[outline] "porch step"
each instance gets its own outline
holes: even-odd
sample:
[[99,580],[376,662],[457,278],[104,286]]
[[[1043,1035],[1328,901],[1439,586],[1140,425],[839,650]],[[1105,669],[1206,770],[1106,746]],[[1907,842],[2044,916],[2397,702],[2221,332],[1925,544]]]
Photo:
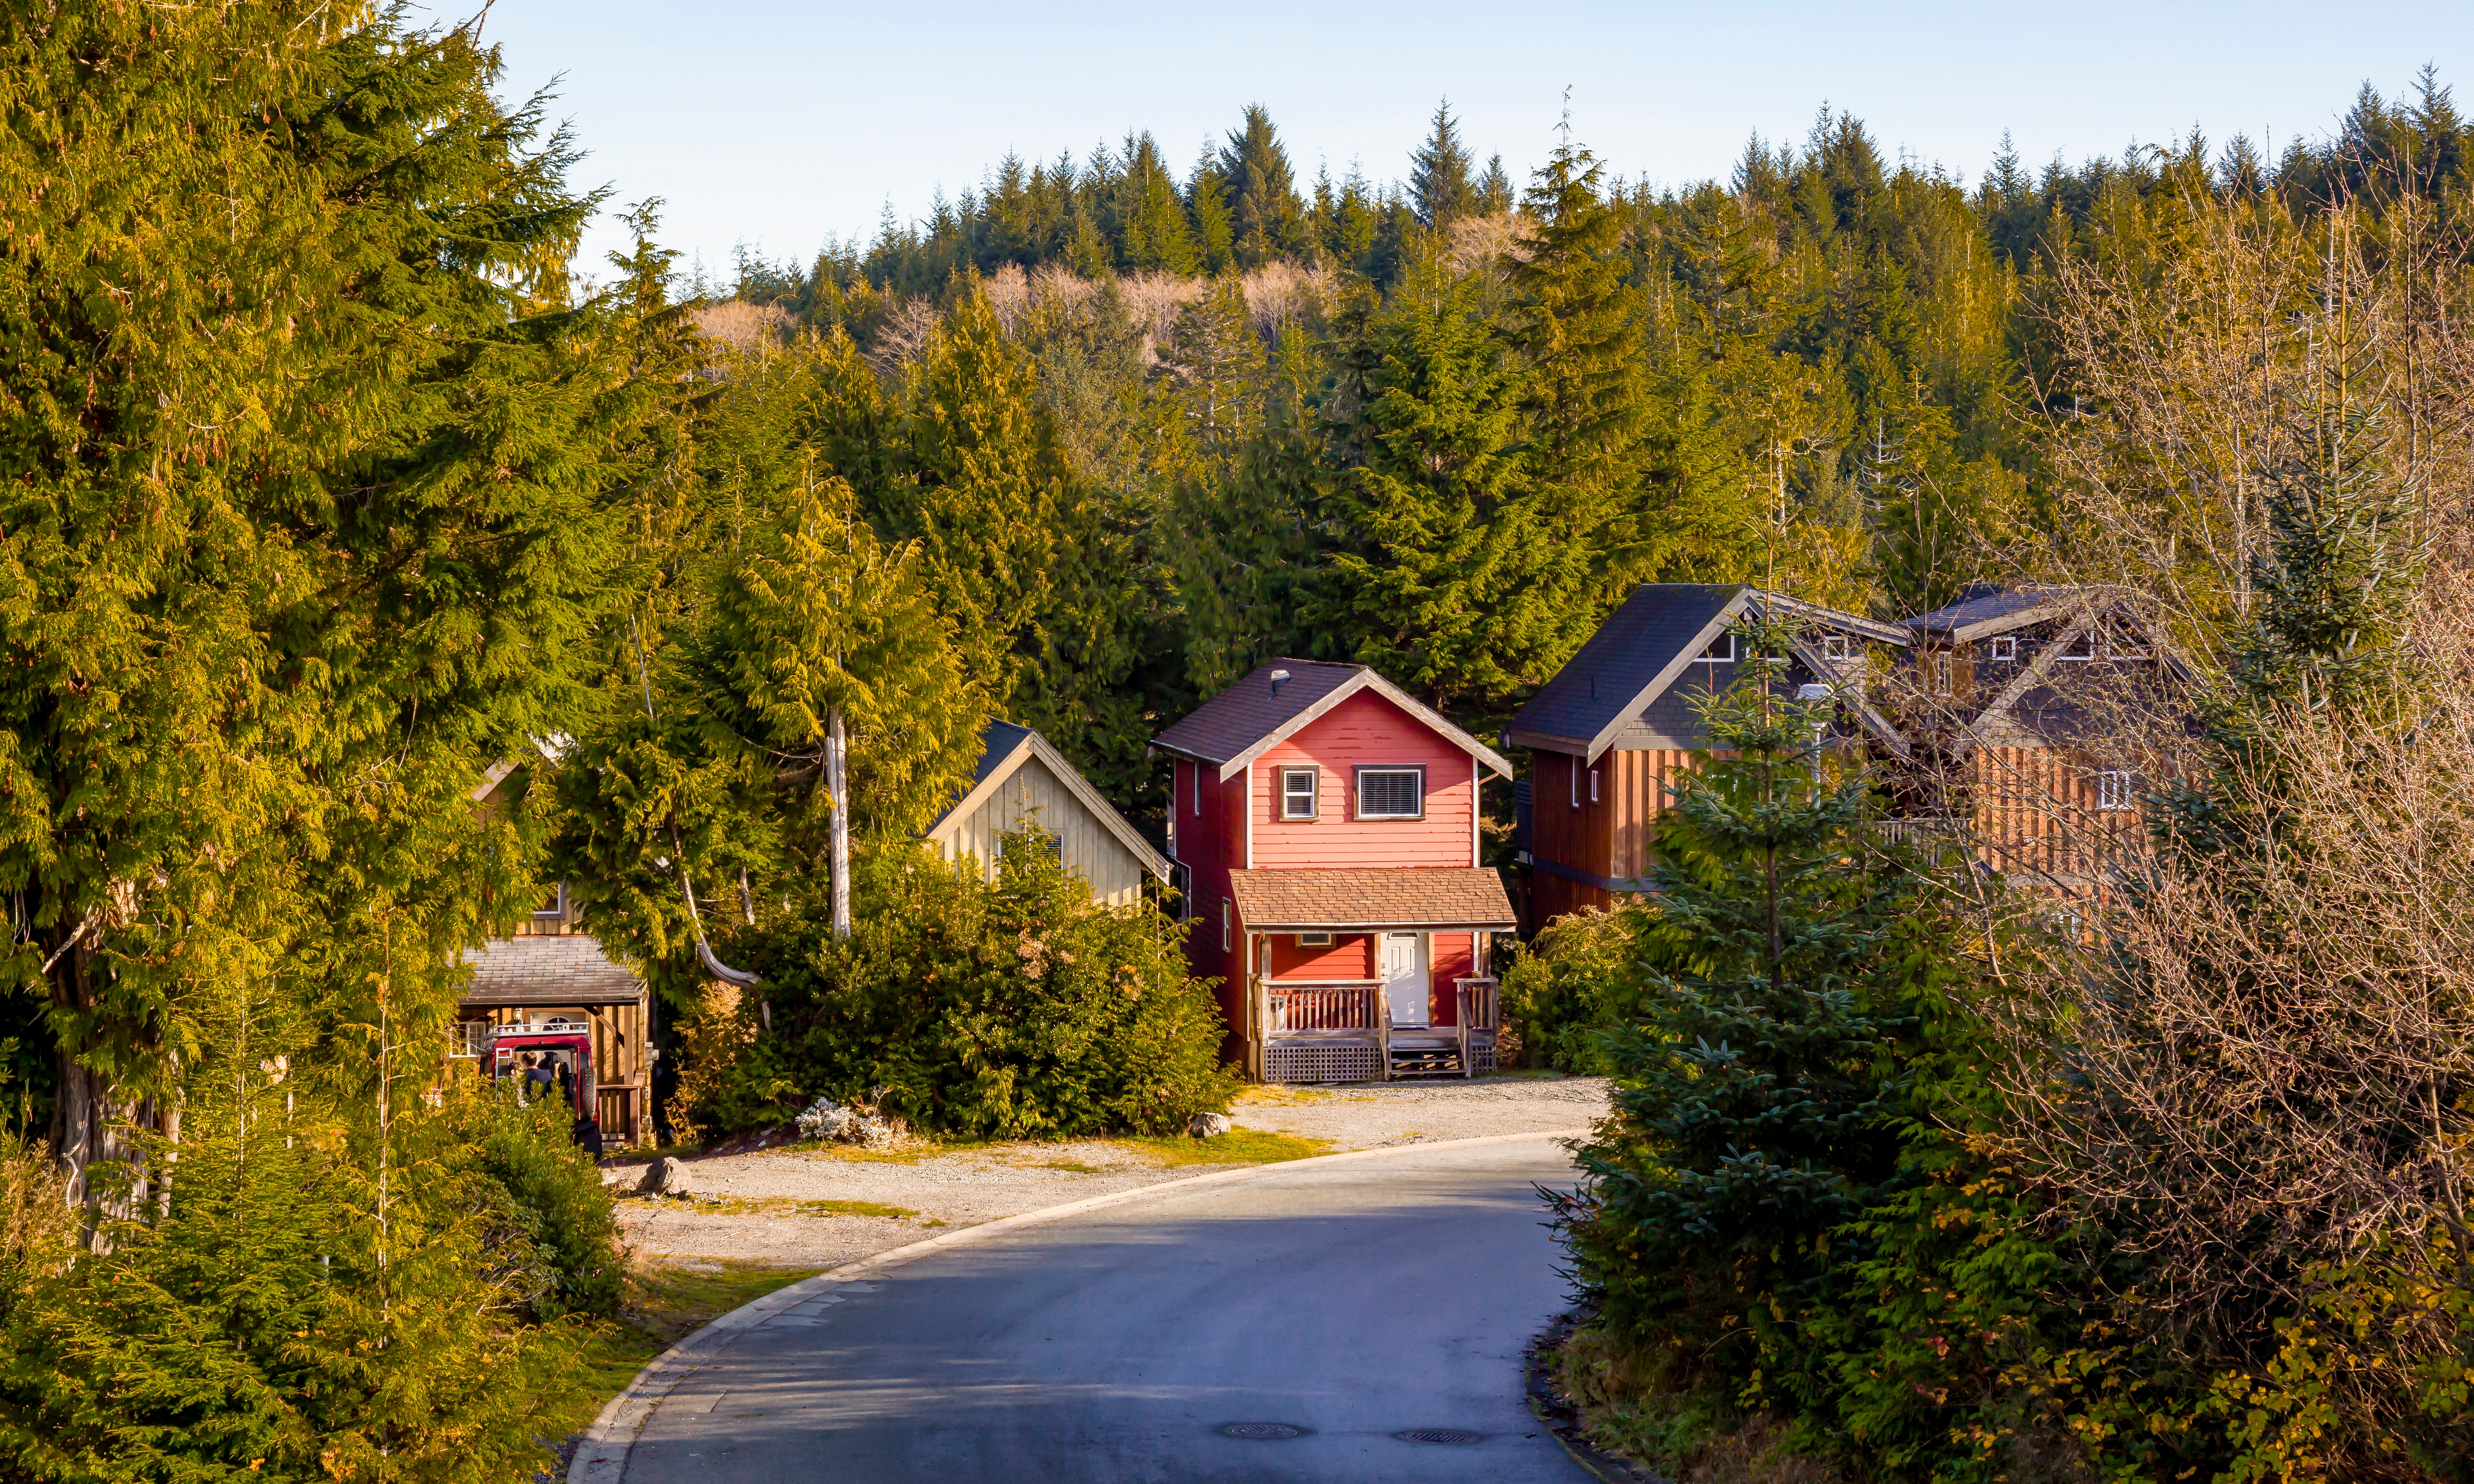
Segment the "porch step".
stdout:
[[1395,1079],[1424,1077],[1462,1077],[1464,1073],[1457,1038],[1403,1038],[1395,1035],[1390,1050],[1390,1074]]

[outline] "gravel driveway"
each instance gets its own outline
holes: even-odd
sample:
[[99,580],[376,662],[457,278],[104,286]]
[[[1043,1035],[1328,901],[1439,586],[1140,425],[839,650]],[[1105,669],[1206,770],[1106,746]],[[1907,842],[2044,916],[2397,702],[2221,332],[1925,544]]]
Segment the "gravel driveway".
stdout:
[[[992,1144],[953,1151],[875,1154],[815,1144],[693,1161],[689,1168],[700,1200],[628,1198],[618,1203],[622,1230],[637,1257],[689,1266],[729,1260],[822,1269],[914,1241],[934,1232],[1209,1171],[1225,1165],[1173,1161],[1139,1144],[1107,1140]],[[1249,1087],[1230,1112],[1239,1128],[1320,1141],[1319,1153],[1495,1135],[1587,1127],[1608,1112],[1605,1079],[1512,1074],[1467,1081],[1385,1084],[1323,1089],[1282,1087]],[[613,1173],[632,1183],[633,1167]]]

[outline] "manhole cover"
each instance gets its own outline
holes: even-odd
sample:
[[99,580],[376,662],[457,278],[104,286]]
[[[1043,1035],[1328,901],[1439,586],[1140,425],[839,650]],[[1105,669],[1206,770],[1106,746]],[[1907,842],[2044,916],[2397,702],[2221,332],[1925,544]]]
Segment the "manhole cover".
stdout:
[[1229,1424],[1219,1430],[1225,1436],[1243,1440],[1276,1441],[1293,1439],[1302,1435],[1305,1429],[1286,1424],[1264,1422]]
[[1458,1429],[1443,1428],[1419,1428],[1402,1431],[1393,1435],[1399,1440],[1413,1443],[1442,1445],[1473,1445],[1483,1442],[1483,1434]]

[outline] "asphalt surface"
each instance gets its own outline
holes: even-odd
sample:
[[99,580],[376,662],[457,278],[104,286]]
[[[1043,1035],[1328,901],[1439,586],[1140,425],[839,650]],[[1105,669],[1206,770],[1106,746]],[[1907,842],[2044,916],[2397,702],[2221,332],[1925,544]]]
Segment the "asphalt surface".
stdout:
[[[1140,1201],[930,1256],[754,1326],[676,1388],[650,1416],[626,1465],[624,1484],[729,1478],[736,1484],[925,1481],[1229,1484],[1273,1481],[1587,1481],[1523,1401],[1521,1351],[1565,1301],[1535,1184],[1568,1185],[1574,1172],[1560,1145],[1541,1139],[1273,1171],[1246,1182]],[[1272,1441],[1228,1436],[1225,1427],[1278,1424],[1298,1435]],[[1426,1428],[1475,1436],[1475,1442],[1419,1442],[1395,1435]]]

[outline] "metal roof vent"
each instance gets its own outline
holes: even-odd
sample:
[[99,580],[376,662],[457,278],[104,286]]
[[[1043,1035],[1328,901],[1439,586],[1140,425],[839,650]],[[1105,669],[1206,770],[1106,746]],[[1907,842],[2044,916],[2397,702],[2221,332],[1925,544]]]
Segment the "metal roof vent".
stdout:
[[1283,683],[1291,680],[1291,673],[1285,669],[1275,669],[1271,672],[1270,679],[1271,691],[1274,696],[1278,693]]

